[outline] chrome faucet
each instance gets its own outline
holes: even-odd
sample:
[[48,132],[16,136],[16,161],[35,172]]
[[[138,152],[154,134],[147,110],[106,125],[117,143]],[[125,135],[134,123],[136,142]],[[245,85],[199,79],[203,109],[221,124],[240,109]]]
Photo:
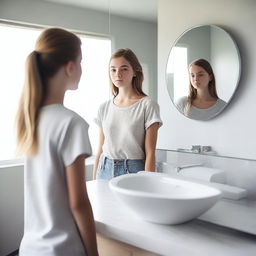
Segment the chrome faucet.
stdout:
[[202,146],[201,149],[201,151],[205,153],[206,152],[213,152],[212,149],[212,147],[210,146]]
[[202,148],[202,146],[200,145],[192,145],[191,151],[196,153],[200,153]]
[[212,152],[212,147],[210,146],[193,145],[192,145],[190,149],[180,148],[177,149],[177,151],[184,152],[199,153],[203,153],[214,152],[213,150]]
[[192,164],[190,165],[178,166],[175,168],[177,173],[178,173],[183,169],[192,167],[203,166],[203,164]]

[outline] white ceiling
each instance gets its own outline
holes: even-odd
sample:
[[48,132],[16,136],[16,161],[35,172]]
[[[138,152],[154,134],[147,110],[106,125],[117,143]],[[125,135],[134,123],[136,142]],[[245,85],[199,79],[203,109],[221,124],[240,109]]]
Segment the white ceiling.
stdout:
[[111,12],[113,14],[127,17],[139,19],[143,20],[157,22],[157,0],[43,0],[46,1],[51,2],[59,4],[71,5],[72,6],[79,7],[96,10],[107,12]]

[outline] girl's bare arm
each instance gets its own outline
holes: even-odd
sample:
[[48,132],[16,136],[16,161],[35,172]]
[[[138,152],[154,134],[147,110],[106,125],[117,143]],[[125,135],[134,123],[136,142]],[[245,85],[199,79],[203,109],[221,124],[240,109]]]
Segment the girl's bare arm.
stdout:
[[146,156],[145,163],[145,170],[148,171],[154,172],[156,170],[155,165],[155,152],[157,139],[157,135],[159,126],[159,123],[154,123],[149,127],[147,128],[145,138],[145,152]]
[[66,168],[66,173],[68,190],[69,202],[70,208],[78,228],[80,235],[88,256],[98,256],[97,244],[96,239],[96,232],[94,219],[92,210],[90,202],[88,197],[86,188],[85,171],[85,156],[81,155],[74,161],[75,162]]
[[102,152],[102,148],[104,141],[105,137],[104,136],[103,130],[104,129],[100,128],[99,133],[99,137],[98,150],[96,155],[95,158],[93,170],[93,179],[96,179],[96,177],[99,161],[100,156]]

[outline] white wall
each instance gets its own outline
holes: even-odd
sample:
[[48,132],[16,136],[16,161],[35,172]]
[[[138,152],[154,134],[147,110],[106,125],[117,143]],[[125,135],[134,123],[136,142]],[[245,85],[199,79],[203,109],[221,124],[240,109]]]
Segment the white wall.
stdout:
[[[182,148],[189,148],[192,144],[211,145],[219,154],[231,156],[256,159],[256,116],[255,118],[256,106],[255,100],[256,94],[256,56],[255,45],[256,35],[255,31],[256,19],[255,13],[256,7],[256,1],[252,0],[217,0],[213,1],[197,0],[190,1],[184,0],[158,0],[158,11],[158,100],[160,104],[162,118],[164,123],[159,132],[158,148],[171,149]],[[169,97],[166,86],[165,77],[165,69],[170,47],[181,34],[190,27],[203,24],[212,24],[217,25],[229,32],[236,42],[240,51],[242,62],[242,71],[240,83],[237,92],[228,107],[217,117],[209,121],[198,121],[189,119],[180,114],[173,105]],[[228,66],[223,72],[229,72]]]

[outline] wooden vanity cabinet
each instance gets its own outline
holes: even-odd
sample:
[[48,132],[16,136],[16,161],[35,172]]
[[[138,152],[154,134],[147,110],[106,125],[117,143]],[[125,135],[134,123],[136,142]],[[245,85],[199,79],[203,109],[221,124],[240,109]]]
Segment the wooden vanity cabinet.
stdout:
[[99,234],[97,234],[97,240],[98,246],[99,256],[159,256],[161,255],[157,254],[144,250],[128,244],[112,239],[106,237]]

